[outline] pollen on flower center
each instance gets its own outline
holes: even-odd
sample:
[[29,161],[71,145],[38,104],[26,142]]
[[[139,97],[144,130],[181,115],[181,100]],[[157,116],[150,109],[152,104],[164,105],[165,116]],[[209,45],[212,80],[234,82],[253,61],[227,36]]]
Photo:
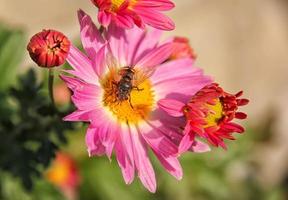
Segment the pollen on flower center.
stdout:
[[223,107],[221,101],[218,99],[217,99],[215,104],[210,104],[206,103],[205,107],[209,110],[205,119],[206,124],[204,125],[204,129],[205,128],[217,125],[221,119],[222,119],[224,115],[223,114]]
[[111,5],[112,3],[111,7],[112,5],[112,10],[115,10],[119,8],[125,1],[126,0],[111,0]]
[[[112,115],[116,117],[119,122],[129,123],[136,124],[142,121],[148,117],[152,110],[154,103],[154,94],[152,89],[150,80],[147,79],[138,85],[133,87],[131,90],[126,93],[120,90],[119,85],[121,80],[115,81],[115,74],[110,72],[102,79],[101,84],[104,90],[103,100],[103,104],[112,114]],[[123,100],[119,99],[119,95],[127,98],[123,98]]]
[[[120,6],[126,1],[124,0],[111,0],[111,10],[114,11],[115,11],[120,8]],[[138,0],[130,0],[129,2],[129,6],[131,9],[131,6],[135,5],[137,1]]]

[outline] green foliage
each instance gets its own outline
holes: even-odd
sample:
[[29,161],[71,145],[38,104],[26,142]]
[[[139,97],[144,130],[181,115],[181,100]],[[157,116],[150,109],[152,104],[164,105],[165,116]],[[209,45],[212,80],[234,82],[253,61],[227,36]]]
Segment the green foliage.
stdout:
[[38,179],[35,183],[33,189],[33,193],[29,192],[29,193],[23,189],[21,182],[20,182],[10,175],[6,173],[2,173],[0,174],[1,180],[1,184],[0,199],[3,200],[64,200],[65,198],[58,192],[56,188],[51,185],[44,180],[42,180]]
[[25,46],[24,34],[22,31],[14,30],[10,30],[6,28],[2,25],[0,25],[0,90],[3,90],[8,88],[11,84],[15,83],[15,82],[17,75],[18,68],[24,54]]
[[[35,72],[31,70],[19,78],[18,87],[14,87],[10,88],[8,93],[0,93],[0,108],[1,114],[0,123],[0,134],[1,138],[0,143],[0,169],[7,171],[17,177],[21,178],[26,189],[31,189],[33,184],[32,180],[34,176],[40,176],[42,169],[48,167],[50,161],[54,156],[60,145],[66,143],[65,131],[74,129],[71,123],[63,122],[62,117],[67,113],[60,113],[53,108],[47,96],[41,93],[43,83],[37,83]],[[1,113],[6,113],[5,116]]]

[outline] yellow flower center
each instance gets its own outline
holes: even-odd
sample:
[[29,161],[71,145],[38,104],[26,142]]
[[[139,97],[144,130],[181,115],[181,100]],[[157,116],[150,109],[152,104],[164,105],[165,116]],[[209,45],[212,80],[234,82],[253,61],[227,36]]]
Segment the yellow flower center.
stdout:
[[205,128],[214,126],[218,125],[219,121],[223,118],[224,114],[223,113],[223,108],[222,104],[219,99],[217,99],[215,104],[214,105],[208,104],[206,104],[206,106],[209,110],[209,112],[206,117],[205,120],[207,124],[203,127]]
[[111,0],[112,8],[112,10],[115,10],[119,8],[122,4],[123,2],[124,4],[125,0]]
[[[114,11],[115,11],[120,8],[120,6],[126,1],[124,0],[111,0],[111,10]],[[129,7],[133,6],[137,1],[138,0],[130,0],[129,3]]]
[[[123,73],[121,76],[119,72],[110,72],[102,79],[101,84],[104,90],[103,100],[103,104],[109,111],[119,122],[136,124],[145,119],[147,119],[153,108],[154,102],[154,95],[151,83],[149,79],[144,80],[143,82],[138,85],[133,85],[133,82],[137,82],[137,80],[131,80],[123,81]],[[131,89],[120,90],[124,88],[122,84],[131,84]],[[137,77],[137,70],[133,76],[133,77]]]

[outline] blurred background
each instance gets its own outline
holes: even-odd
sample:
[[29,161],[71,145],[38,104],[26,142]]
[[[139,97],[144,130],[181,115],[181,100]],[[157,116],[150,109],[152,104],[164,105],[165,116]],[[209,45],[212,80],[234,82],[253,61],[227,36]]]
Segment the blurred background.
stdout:
[[[165,37],[174,35],[188,37],[197,55],[197,65],[203,68],[207,74],[212,74],[217,81],[232,94],[244,89],[244,96],[250,100],[250,104],[243,109],[249,117],[245,125],[247,130],[245,134],[238,137],[238,141],[228,142],[228,150],[216,149],[209,153],[201,154],[186,154],[180,159],[183,165],[184,175],[183,180],[179,182],[174,179],[163,170],[155,160],[158,184],[158,189],[155,195],[149,194],[137,180],[130,186],[125,185],[119,169],[115,160],[110,161],[105,158],[88,158],[84,141],[85,127],[80,124],[70,130],[74,134],[68,134],[65,145],[61,145],[59,150],[65,154],[58,154],[54,164],[42,162],[46,166],[50,165],[50,170],[44,172],[43,178],[33,178],[34,187],[29,190],[23,188],[20,179],[0,169],[0,199],[7,200],[59,200],[64,198],[87,200],[120,200],[141,199],[174,200],[228,200],[232,199],[241,200],[284,200],[288,199],[288,108],[287,104],[288,92],[288,0],[174,0],[176,8],[167,14],[175,21],[176,28],[173,32],[165,33]],[[77,44],[79,44],[79,27],[76,15],[76,11],[80,8],[91,14],[96,22],[96,8],[92,6],[89,0],[31,0],[27,1],[11,0],[0,0],[0,88],[3,97],[7,92],[6,88],[17,86],[17,75],[26,73],[29,67],[34,66],[26,51],[26,45],[30,37],[44,28],[52,28],[63,32]],[[65,107],[69,93],[58,79],[59,87],[55,88],[59,95],[58,104]],[[66,185],[56,178],[71,175],[73,180]],[[38,69],[37,73],[40,78],[43,71]],[[4,111],[0,110],[0,115],[4,116]],[[56,171],[51,172],[56,163]],[[0,137],[3,142],[3,136],[0,130]],[[60,164],[57,169],[57,159]]]

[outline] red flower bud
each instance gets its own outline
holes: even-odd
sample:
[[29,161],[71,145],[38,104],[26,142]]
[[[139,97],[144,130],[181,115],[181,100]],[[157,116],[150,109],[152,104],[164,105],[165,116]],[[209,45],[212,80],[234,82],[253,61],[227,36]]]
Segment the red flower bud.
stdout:
[[27,45],[27,49],[33,61],[38,65],[42,67],[50,68],[61,65],[64,63],[67,57],[70,47],[70,42],[66,36],[60,32],[53,30],[43,30],[43,31],[36,34],[31,38],[29,44]]
[[184,58],[190,58],[194,60],[195,60],[197,56],[196,55],[194,51],[191,47],[187,38],[183,37],[175,37],[173,40],[173,51],[170,57],[171,60],[174,60]]

